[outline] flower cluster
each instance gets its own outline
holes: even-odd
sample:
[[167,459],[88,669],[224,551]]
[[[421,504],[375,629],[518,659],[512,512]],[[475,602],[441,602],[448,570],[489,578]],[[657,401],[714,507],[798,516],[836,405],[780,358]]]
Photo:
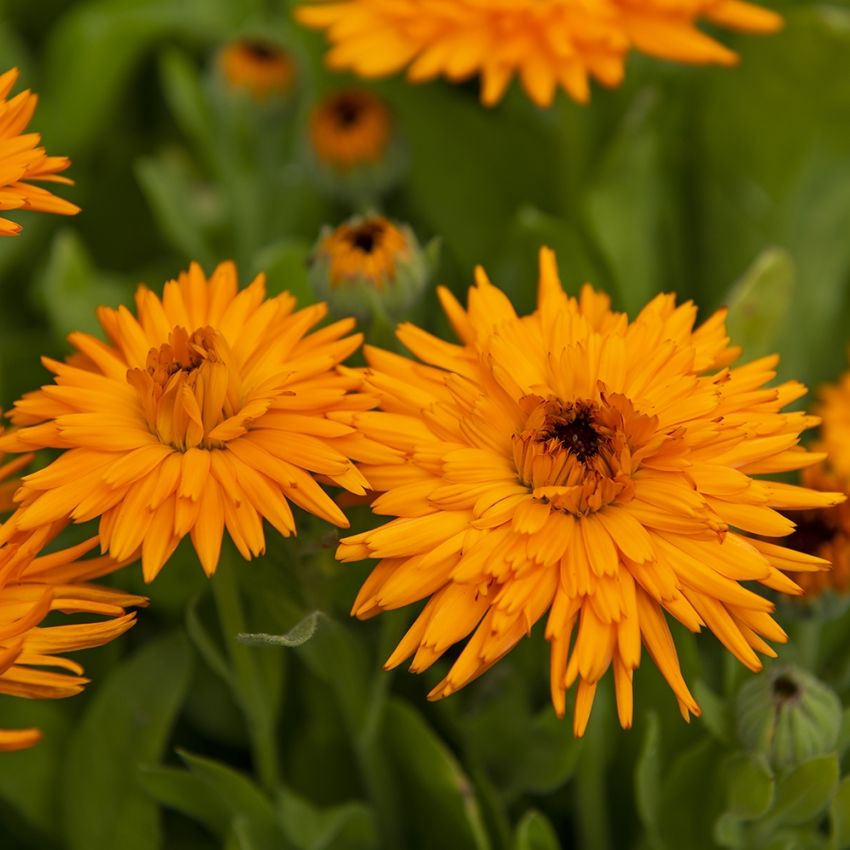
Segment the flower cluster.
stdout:
[[559,86],[580,102],[588,101],[590,77],[609,87],[622,82],[627,54],[634,49],[665,60],[730,65],[737,61],[736,54],[696,27],[701,20],[749,32],[772,32],[782,24],[777,14],[740,0],[550,0],[546,3],[511,0],[394,0],[334,0],[303,5],[295,12],[301,23],[326,30],[332,46],[327,59],[331,68],[350,70],[368,78],[392,74],[406,67],[409,80],[419,82],[443,75],[454,82],[481,73],[483,102],[490,105],[499,101],[512,78],[518,75],[529,97],[540,106],[549,106]]

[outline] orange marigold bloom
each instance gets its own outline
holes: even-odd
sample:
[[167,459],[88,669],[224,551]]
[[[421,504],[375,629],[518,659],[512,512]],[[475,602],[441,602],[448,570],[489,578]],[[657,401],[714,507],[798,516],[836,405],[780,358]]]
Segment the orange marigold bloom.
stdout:
[[754,477],[758,474],[801,468],[820,458],[797,446],[799,433],[818,421],[802,412],[781,412],[806,389],[794,381],[768,388],[778,357],[767,357],[732,369],[740,350],[729,346],[721,311],[694,330],[696,307],[690,302],[676,307],[673,295],[658,295],[633,320],[610,310],[609,299],[585,285],[578,300],[563,293],[552,251],[542,250],[537,312],[519,318],[505,295],[478,268],[466,311],[445,288],[439,296],[462,345],[449,344],[408,323],[399,326],[398,337],[424,364],[385,351],[367,348],[366,386],[379,395],[381,410],[350,414],[345,420],[386,448],[386,458],[361,467],[380,496],[373,504],[374,513],[396,517],[381,527],[342,539],[337,555],[341,560],[380,559],[356,599],[352,612],[362,618],[428,598],[427,604],[386,664],[392,668],[413,654],[412,671],[424,671],[455,643],[470,638],[431,698],[450,695],[495,664],[548,612],[545,633],[551,645],[551,695],[558,715],[565,713],[565,690],[578,682],[573,731],[584,733],[599,679],[613,666],[620,724],[632,723],[632,678],[645,646],[672,688],[685,718],[700,711],[682,676],[665,612],[693,631],[708,627],[741,662],[754,671],[763,666],[756,653],[776,654],[765,640],[785,641],[786,635],[770,615],[774,605],[742,583],[756,582],[787,594],[801,591],[782,571],[822,569],[824,562],[748,535],[784,536],[795,526],[777,510],[834,505],[844,497]]
[[246,90],[258,101],[266,100],[273,95],[287,93],[292,87],[296,73],[295,63],[289,54],[275,44],[264,40],[253,38],[242,38],[229,43],[219,52],[218,63],[222,74],[231,88]]
[[[78,662],[62,657],[63,653],[102,645],[121,635],[135,623],[135,613],[126,613],[126,607],[147,605],[146,598],[89,583],[94,579],[113,571],[120,565],[108,557],[83,558],[98,542],[97,536],[75,546],[47,554],[39,554],[54,538],[66,523],[49,524],[28,533],[16,532],[10,519],[0,531],[4,543],[0,548],[0,693],[29,698],[62,698],[80,693],[87,681]],[[39,729],[0,730],[0,751],[27,748],[40,739]],[[69,614],[92,614],[108,618],[87,622],[42,626],[43,620],[53,611]]]
[[[816,598],[829,589],[845,595],[850,589],[850,502],[844,502],[834,507],[802,511],[795,518],[797,523],[794,532],[784,542],[787,547],[822,558],[832,564],[832,569],[816,572],[790,572],[789,576],[802,588],[804,596],[809,599]],[[848,491],[848,483],[821,465],[804,470],[803,480],[804,486],[823,491]]]
[[740,0],[502,0],[333,0],[300,6],[295,15],[305,25],[326,30],[332,46],[327,61],[333,69],[351,70],[365,77],[380,77],[408,67],[407,77],[415,83],[442,75],[456,82],[480,72],[482,79],[482,99],[488,106],[499,101],[512,78],[517,74],[529,96],[540,106],[548,106],[559,86],[581,103],[589,99],[589,76],[610,87],[622,82],[626,54],[633,48],[663,58],[686,62],[732,64],[737,56],[699,30],[696,25],[702,18],[724,26],[755,32],[770,32],[782,25],[778,15]]
[[295,300],[288,292],[266,300],[263,274],[239,292],[235,266],[229,262],[221,264],[208,279],[197,264],[164,287],[162,299],[142,285],[136,295],[137,318],[126,308],[100,308],[97,314],[110,343],[76,332],[68,338],[79,353],[64,363],[45,358],[45,364],[56,376],[55,382],[17,401],[11,417],[20,430],[0,439],[0,450],[23,451],[47,447],[65,450],[49,466],[25,477],[15,499],[22,505],[14,517],[18,528],[27,529],[68,516],[78,523],[99,517],[102,547],[120,560],[141,549],[144,576],[152,581],[184,535],[190,534],[204,570],[211,575],[216,568],[225,527],[245,559],[264,551],[264,517],[285,537],[296,531],[290,501],[338,526],[348,526],[345,516],[310,474],[315,473],[352,492],[364,493],[367,482],[348,457],[366,442],[350,427],[334,419],[340,411],[363,410],[373,403],[366,395],[349,392],[359,386],[358,379],[335,368],[361,344],[361,335],[345,336],[355,323],[349,318],[308,333],[326,314],[326,306],[319,303],[293,313]]
[[392,133],[392,119],[388,106],[377,95],[362,89],[343,89],[332,93],[319,102],[312,110],[310,118],[310,140],[314,153],[320,162],[333,168],[344,170],[378,162],[384,155],[390,142]]
[[[78,206],[55,196],[45,189],[31,184],[32,180],[70,184],[72,180],[58,175],[69,167],[71,161],[66,157],[48,156],[40,143],[40,136],[35,133],[23,134],[36,109],[37,96],[26,90],[8,100],[8,96],[19,75],[18,69],[14,68],[0,75],[0,211],[22,209],[69,215],[79,212]],[[21,231],[21,225],[0,216],[0,236],[16,235]]]

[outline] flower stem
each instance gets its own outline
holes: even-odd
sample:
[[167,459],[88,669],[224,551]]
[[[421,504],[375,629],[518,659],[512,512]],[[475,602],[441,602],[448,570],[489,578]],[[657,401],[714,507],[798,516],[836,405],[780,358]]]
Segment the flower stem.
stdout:
[[269,705],[256,659],[256,649],[236,642],[236,636],[247,631],[243,607],[236,574],[232,563],[233,555],[228,546],[224,546],[218,570],[211,582],[220,625],[231,666],[231,686],[244,715],[251,745],[254,768],[263,787],[270,792],[276,790],[280,782],[277,739],[274,717]]
[[605,734],[607,728],[606,717],[596,716],[591,719],[582,746],[582,750],[575,778],[576,784],[579,841],[577,845],[587,850],[610,850],[611,840],[609,825],[609,807],[606,800],[606,786],[605,779],[606,757]]

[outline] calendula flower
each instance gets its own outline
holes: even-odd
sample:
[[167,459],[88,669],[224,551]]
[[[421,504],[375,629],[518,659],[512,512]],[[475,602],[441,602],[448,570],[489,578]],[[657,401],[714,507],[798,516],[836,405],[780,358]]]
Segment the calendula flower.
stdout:
[[288,292],[266,300],[263,274],[240,292],[233,263],[221,263],[208,280],[197,263],[165,286],[161,299],[144,285],[136,293],[137,318],[126,307],[99,309],[98,316],[109,343],[79,332],[68,337],[78,352],[65,363],[44,359],[56,381],[18,401],[11,416],[20,429],[0,440],[0,449],[19,451],[51,447],[63,452],[45,468],[25,477],[17,495],[16,527],[26,530],[68,516],[78,523],[99,517],[101,546],[119,560],[141,548],[144,577],[152,581],[184,535],[189,534],[207,574],[215,570],[225,527],[245,559],[264,551],[263,518],[286,537],[296,530],[289,501],[340,527],[349,525],[343,513],[312,477],[314,473],[352,492],[362,493],[367,483],[348,456],[365,442],[349,426],[333,420],[330,414],[367,408],[372,399],[353,392],[359,379],[339,373],[335,367],[361,344],[360,335],[345,336],[354,325],[350,318],[309,333],[327,312],[323,303],[294,312],[294,299]]
[[368,318],[376,307],[390,316],[400,318],[421,295],[430,273],[430,263],[409,226],[396,224],[379,215],[354,216],[336,228],[324,228],[311,256],[311,278],[316,295],[328,302],[337,313],[354,315],[361,319]]
[[325,31],[332,46],[326,61],[336,70],[351,70],[365,77],[381,77],[407,68],[407,77],[416,83],[442,75],[455,82],[480,73],[482,80],[482,100],[489,106],[499,101],[512,78],[518,75],[529,97],[540,106],[549,106],[559,86],[581,103],[589,98],[589,77],[607,86],[617,86],[623,78],[625,56],[632,47],[658,57],[686,62],[732,64],[737,56],[698,29],[696,24],[703,19],[728,27],[756,32],[773,32],[782,22],[773,12],[736,0],[488,0],[334,0],[303,5],[295,11],[299,22]]
[[292,87],[296,73],[295,63],[290,55],[279,46],[271,42],[254,38],[242,38],[229,43],[219,53],[218,62],[222,75],[232,89],[246,91],[259,101],[265,100],[274,95],[286,94]]
[[[101,645],[121,635],[134,624],[135,614],[126,612],[126,607],[147,605],[143,597],[92,584],[91,580],[113,571],[120,565],[108,557],[84,558],[99,543],[96,536],[76,546],[40,555],[65,524],[61,522],[47,525],[27,533],[16,532],[10,520],[0,531],[4,541],[0,549],[0,693],[27,698],[62,698],[78,694],[88,682],[79,663],[61,656],[69,652]],[[41,738],[38,728],[0,731],[0,750],[22,749],[33,744]],[[82,622],[77,618],[70,622],[53,621],[46,627],[43,622],[50,612],[95,615],[105,619]]]
[[12,510],[14,506],[13,495],[20,483],[17,476],[31,461],[34,455],[30,454],[14,456],[8,459],[0,453],[0,513],[6,513]]
[[332,93],[319,102],[312,110],[310,118],[310,141],[316,157],[320,163],[335,169],[346,170],[379,162],[384,155],[390,142],[392,133],[392,119],[388,106],[376,95],[363,89],[344,89]]
[[497,662],[548,612],[545,634],[551,645],[551,696],[558,715],[565,713],[565,690],[577,682],[573,731],[583,734],[599,680],[612,666],[620,723],[632,724],[632,679],[645,647],[672,688],[685,718],[700,711],[682,676],[667,615],[694,631],[708,627],[734,656],[753,671],[763,666],[757,654],[775,655],[766,640],[785,641],[785,633],[770,616],[774,604],[743,584],[754,582],[788,594],[801,591],[781,570],[822,568],[824,561],[748,535],[782,537],[795,527],[779,510],[833,505],[844,498],[755,476],[803,467],[820,458],[798,447],[798,434],[818,420],[801,412],[781,412],[805,391],[796,381],[769,388],[778,358],[770,356],[732,369],[740,350],[729,345],[721,311],[694,330],[696,307],[659,294],[631,322],[587,285],[576,300],[563,292],[552,251],[542,250],[537,311],[519,318],[505,295],[478,268],[466,311],[445,288],[438,292],[461,345],[450,344],[406,323],[397,336],[423,363],[367,347],[366,386],[379,395],[381,409],[339,417],[388,449],[388,459],[361,467],[379,495],[373,512],[395,518],[380,527],[341,540],[340,560],[380,559],[356,599],[352,612],[362,618],[428,598],[428,602],[386,664],[392,668],[413,654],[412,671],[430,667],[451,645],[469,639],[430,698],[451,695]]
[[[55,196],[44,188],[33,185],[31,181],[38,181],[71,184],[71,180],[58,174],[69,167],[71,161],[66,157],[47,156],[37,133],[24,133],[35,111],[37,96],[26,90],[9,99],[9,95],[19,75],[18,69],[14,68],[0,75],[0,211],[23,209],[68,215],[76,214],[80,210],[76,205]],[[0,217],[0,236],[17,235],[22,227],[11,220]]]
[[[831,563],[832,568],[824,571],[790,572],[789,576],[801,587],[806,599],[814,599],[830,589],[842,594],[850,592],[850,503],[844,502],[834,507],[802,511],[795,515],[796,529],[784,542],[787,547],[821,558]],[[848,492],[847,481],[838,477],[821,465],[804,470],[803,484],[816,490]]]

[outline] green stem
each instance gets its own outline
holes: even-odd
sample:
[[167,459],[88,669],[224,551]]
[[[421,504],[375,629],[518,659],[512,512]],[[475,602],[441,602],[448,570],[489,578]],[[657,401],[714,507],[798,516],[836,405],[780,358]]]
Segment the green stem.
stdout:
[[[606,785],[605,778],[606,758],[605,733],[607,726],[605,716],[593,716],[586,732],[576,776],[577,807],[579,838],[578,845],[586,850],[611,850],[611,839],[609,824],[610,811],[606,798]],[[600,704],[597,709],[604,708]]]
[[224,545],[218,570],[211,582],[221,630],[232,668],[231,686],[244,715],[251,745],[254,766],[263,787],[271,793],[280,785],[280,774],[277,756],[278,752],[275,719],[270,713],[263,687],[263,680],[256,662],[255,649],[239,644],[236,640],[236,636],[247,631],[241,597],[229,547]]

